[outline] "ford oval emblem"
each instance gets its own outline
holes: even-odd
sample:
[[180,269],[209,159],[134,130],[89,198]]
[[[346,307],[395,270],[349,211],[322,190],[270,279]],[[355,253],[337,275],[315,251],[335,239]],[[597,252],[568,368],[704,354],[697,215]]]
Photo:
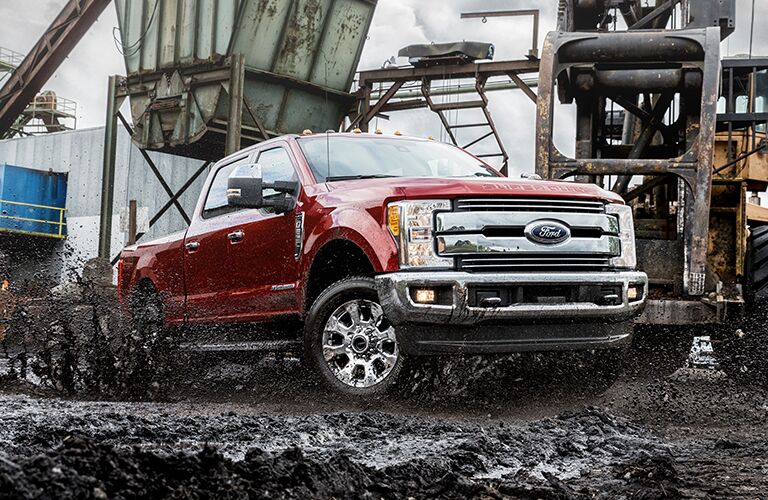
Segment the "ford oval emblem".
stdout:
[[560,222],[548,220],[541,220],[530,223],[525,229],[525,236],[531,241],[541,244],[553,245],[564,242],[571,237],[571,232],[568,226]]

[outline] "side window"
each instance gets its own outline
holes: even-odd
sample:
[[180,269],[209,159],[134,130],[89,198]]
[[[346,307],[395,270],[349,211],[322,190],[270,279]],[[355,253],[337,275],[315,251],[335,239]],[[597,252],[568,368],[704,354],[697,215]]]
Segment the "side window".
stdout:
[[[280,147],[264,151],[258,156],[257,163],[262,167],[262,174],[264,183],[272,183],[278,181],[294,181],[298,179],[292,162],[286,150]],[[264,198],[266,198],[280,194],[270,189],[264,189]]]
[[243,157],[221,167],[217,171],[213,180],[206,198],[203,213],[203,218],[208,218],[236,211],[238,208],[228,206],[226,191],[227,193],[228,178],[235,168],[241,165],[249,163],[247,157]]

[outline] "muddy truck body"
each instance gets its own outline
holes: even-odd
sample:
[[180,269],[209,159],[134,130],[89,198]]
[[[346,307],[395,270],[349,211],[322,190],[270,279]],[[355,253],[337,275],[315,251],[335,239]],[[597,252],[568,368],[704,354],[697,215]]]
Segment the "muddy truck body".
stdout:
[[[562,0],[558,30],[547,35],[542,52],[537,109],[536,171],[544,178],[594,182],[621,195],[635,215],[638,267],[649,275],[650,289],[647,308],[636,321],[655,336],[661,347],[676,351],[683,360],[691,346],[688,325],[701,334],[712,333],[722,342],[719,354],[728,359],[735,339],[745,339],[744,318],[766,307],[762,298],[768,285],[768,209],[759,205],[768,184],[768,147],[766,140],[768,89],[768,59],[749,56],[721,58],[721,42],[735,30],[735,1],[695,2],[684,0],[657,3]],[[557,116],[568,105],[576,109],[575,154],[564,154],[555,144]],[[748,371],[735,363],[733,373]],[[754,345],[761,352],[763,340]]]
[[460,148],[427,140],[354,133],[280,137],[246,149],[217,163],[210,173],[187,231],[124,249],[119,266],[120,297],[136,311],[160,311],[166,326],[255,324],[293,319],[303,325],[304,337],[295,336],[327,382],[344,393],[373,394],[389,387],[408,355],[597,349],[623,346],[629,336],[632,319],[642,311],[647,291],[646,275],[635,270],[634,232],[630,208],[616,195],[592,185],[538,180],[510,180]]

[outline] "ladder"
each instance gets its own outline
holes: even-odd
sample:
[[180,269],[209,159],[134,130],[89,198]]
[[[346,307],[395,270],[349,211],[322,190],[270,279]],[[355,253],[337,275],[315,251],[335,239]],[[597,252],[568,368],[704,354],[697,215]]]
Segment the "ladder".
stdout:
[[[490,159],[495,158],[500,159],[500,170],[502,174],[508,175],[508,162],[509,158],[488,107],[489,102],[485,90],[487,78],[478,77],[475,82],[475,88],[477,99],[439,103],[435,102],[431,93],[432,80],[422,79],[421,91],[429,108],[438,115],[452,143],[466,150],[476,146],[487,138],[494,137],[496,147],[493,153],[485,153],[474,155],[479,159]],[[482,119],[461,123],[451,124],[447,112],[454,111],[468,110],[479,109],[482,113]],[[460,144],[457,139],[456,131],[460,129],[476,130],[478,134],[476,138],[465,144]]]

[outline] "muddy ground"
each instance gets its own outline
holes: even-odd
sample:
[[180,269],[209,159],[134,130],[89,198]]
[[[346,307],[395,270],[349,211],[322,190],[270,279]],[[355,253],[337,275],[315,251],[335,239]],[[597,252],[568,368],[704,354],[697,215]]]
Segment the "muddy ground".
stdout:
[[[657,355],[672,344],[637,343],[623,373],[613,385],[593,376],[588,360],[580,356],[517,356],[439,360],[414,368],[400,392],[387,399],[362,405],[340,400],[324,390],[296,358],[262,354],[236,358],[207,355],[190,356],[150,328],[140,335],[121,320],[111,292],[88,285],[15,308],[4,324],[8,326],[0,366],[0,498],[673,498],[768,498],[768,393],[762,380],[747,381],[712,368],[692,369],[680,358]],[[750,352],[762,352],[762,336],[745,336]],[[767,317],[753,323],[764,329]]]
[[48,388],[17,383],[5,385],[0,401],[0,498],[626,498],[762,498],[768,495],[768,395],[760,387],[737,384],[716,370],[682,369],[667,377],[626,375],[610,388],[585,387],[579,376],[548,376],[550,367],[488,371],[481,386],[471,384],[464,391],[443,387],[362,407],[339,401],[321,390],[295,359],[262,358],[242,360],[210,359],[196,365],[165,396],[166,402],[96,402],[77,397],[62,398]]

